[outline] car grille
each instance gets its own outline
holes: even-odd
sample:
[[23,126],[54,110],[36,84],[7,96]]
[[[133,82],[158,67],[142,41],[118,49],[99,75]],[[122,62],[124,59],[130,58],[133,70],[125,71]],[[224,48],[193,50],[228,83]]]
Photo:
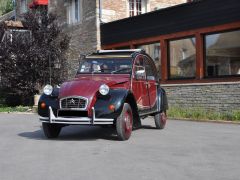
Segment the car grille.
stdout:
[[88,112],[86,111],[78,111],[64,110],[58,110],[58,117],[88,117]]
[[81,97],[68,97],[66,98],[62,98],[60,101],[60,108],[63,109],[86,109],[87,105],[87,98]]

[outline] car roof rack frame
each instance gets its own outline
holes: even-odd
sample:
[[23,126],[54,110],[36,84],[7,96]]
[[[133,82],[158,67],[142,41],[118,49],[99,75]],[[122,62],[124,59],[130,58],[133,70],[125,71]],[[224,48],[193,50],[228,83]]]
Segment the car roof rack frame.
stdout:
[[131,52],[133,53],[138,52],[142,52],[145,50],[141,49],[125,49],[121,50],[99,50],[96,52],[101,54],[102,53],[116,53],[114,52],[119,53],[120,53],[123,52],[121,53],[128,52],[132,53]]

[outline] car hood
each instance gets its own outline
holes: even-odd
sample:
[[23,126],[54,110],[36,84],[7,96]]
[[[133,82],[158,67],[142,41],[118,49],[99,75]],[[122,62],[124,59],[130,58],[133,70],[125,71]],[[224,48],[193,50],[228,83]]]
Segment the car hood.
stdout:
[[102,84],[106,84],[110,87],[111,87],[115,86],[113,85],[122,84],[130,81],[129,80],[130,75],[123,75],[119,76],[115,75],[86,75],[82,76],[78,76],[74,79],[70,81],[68,81],[62,84],[60,89],[59,98],[61,98],[71,96],[80,96],[88,98],[90,100],[94,97],[99,88]]

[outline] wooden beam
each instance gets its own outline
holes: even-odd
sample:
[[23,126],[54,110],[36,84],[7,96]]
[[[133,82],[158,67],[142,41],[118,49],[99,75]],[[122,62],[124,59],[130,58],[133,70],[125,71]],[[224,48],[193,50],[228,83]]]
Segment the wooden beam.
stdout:
[[161,54],[161,81],[164,82],[168,79],[168,52],[167,41],[163,39],[160,40]]
[[196,33],[196,61],[196,79],[203,79],[204,77],[205,68],[204,67],[204,44],[203,35],[199,34],[201,33]]
[[197,33],[199,33],[204,34],[217,32],[222,31],[239,29],[240,27],[240,21],[232,23],[231,23],[215,26],[213,26],[202,28],[186,31],[173,33],[171,34],[167,34],[158,36],[150,37],[139,39],[129,41],[125,42],[103,45],[103,49],[108,49],[114,47],[118,47],[127,46],[131,44],[135,44],[133,45],[140,44],[151,43],[159,41],[159,39],[176,39],[180,38],[194,35]]

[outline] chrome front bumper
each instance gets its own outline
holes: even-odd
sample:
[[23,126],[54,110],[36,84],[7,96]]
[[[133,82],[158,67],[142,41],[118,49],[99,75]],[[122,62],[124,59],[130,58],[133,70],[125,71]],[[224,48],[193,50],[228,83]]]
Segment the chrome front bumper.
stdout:
[[92,118],[86,117],[67,118],[63,117],[56,117],[53,112],[51,107],[49,107],[49,117],[41,117],[39,118],[41,122],[59,124],[79,125],[110,125],[114,123],[114,119],[110,119],[96,118],[95,115],[95,111],[93,107],[92,109],[93,113],[93,117]]

